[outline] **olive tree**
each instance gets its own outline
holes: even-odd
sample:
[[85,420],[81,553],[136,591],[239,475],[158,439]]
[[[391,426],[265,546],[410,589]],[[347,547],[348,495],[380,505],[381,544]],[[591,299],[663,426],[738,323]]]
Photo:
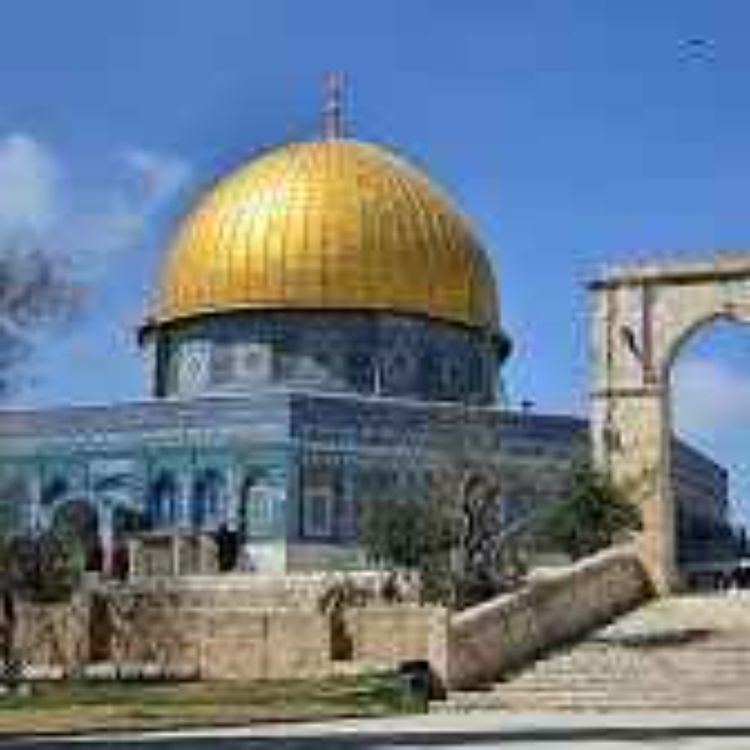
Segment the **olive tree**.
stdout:
[[359,503],[359,542],[373,562],[385,567],[417,572],[423,599],[462,608],[521,585],[529,566],[540,552],[562,552],[576,560],[614,542],[620,535],[639,527],[639,510],[627,499],[626,492],[595,469],[582,447],[569,462],[545,459],[504,459],[494,466],[473,466],[467,462],[446,463],[440,470],[432,473],[420,497],[399,497]]
[[360,502],[358,510],[359,542],[371,560],[380,566],[413,571],[418,575],[423,600],[436,601],[458,608],[470,605],[517,585],[525,572],[523,545],[527,531],[525,523],[509,523],[503,511],[509,493],[526,499],[538,496],[549,477],[543,472],[512,463],[492,467],[447,463],[429,474],[422,492],[416,497],[399,497]]
[[604,473],[596,469],[586,454],[574,457],[562,476],[557,498],[543,507],[536,524],[536,533],[542,545],[565,553],[573,559],[582,558],[610,545],[620,537],[641,527],[641,519],[638,507],[628,499],[627,490],[617,485]]

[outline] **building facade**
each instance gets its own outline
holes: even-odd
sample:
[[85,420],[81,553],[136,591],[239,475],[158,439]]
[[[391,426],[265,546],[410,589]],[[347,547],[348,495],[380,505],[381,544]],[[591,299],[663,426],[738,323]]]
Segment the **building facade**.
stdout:
[[[107,566],[132,532],[235,533],[242,545],[241,566],[247,569],[274,572],[361,564],[356,542],[356,514],[359,503],[386,503],[395,497],[421,497],[435,472],[493,468],[515,461],[544,467],[564,465],[588,439],[587,422],[572,417],[508,412],[501,401],[500,368],[511,347],[500,325],[495,280],[488,258],[468,223],[424,174],[381,146],[335,137],[268,150],[226,177],[199,199],[176,230],[139,337],[147,367],[149,399],[144,402],[30,411],[4,411],[0,416],[0,525],[36,529],[66,521],[89,533],[104,555],[91,563]],[[726,479],[721,469],[697,452],[685,449],[675,482],[687,504],[708,504],[720,515],[726,509]],[[537,499],[507,497],[510,518],[529,513]]]

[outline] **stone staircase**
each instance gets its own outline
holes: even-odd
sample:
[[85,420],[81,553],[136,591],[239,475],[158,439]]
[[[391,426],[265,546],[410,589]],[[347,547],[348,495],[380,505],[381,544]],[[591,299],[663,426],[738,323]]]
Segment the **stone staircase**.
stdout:
[[580,643],[551,653],[520,672],[482,690],[450,693],[446,701],[433,703],[432,710],[447,712],[478,710],[543,711],[567,710],[580,711],[707,710],[750,710],[750,591],[717,594],[680,596],[654,601],[596,632]]

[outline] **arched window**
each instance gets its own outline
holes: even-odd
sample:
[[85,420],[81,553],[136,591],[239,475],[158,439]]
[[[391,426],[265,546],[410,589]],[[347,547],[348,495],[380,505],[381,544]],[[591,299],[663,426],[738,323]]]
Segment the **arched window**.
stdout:
[[212,468],[199,471],[193,483],[191,503],[191,523],[196,528],[201,528],[206,525],[213,525],[219,521],[224,511],[226,492],[226,479],[220,470]]
[[234,379],[235,369],[235,349],[231,342],[217,342],[213,347],[211,353],[210,367],[212,384],[217,385],[221,385],[229,383]]
[[50,506],[67,495],[69,491],[69,483],[66,477],[59,474],[55,474],[42,484],[40,500],[42,506]]
[[355,352],[350,354],[347,360],[347,379],[349,384],[356,390],[363,393],[372,391],[374,377],[372,356],[365,352]]
[[159,472],[150,485],[147,504],[147,513],[149,524],[156,527],[170,524],[175,521],[177,514],[178,488],[177,480],[172,472],[164,470]]
[[275,508],[283,499],[283,490],[260,481],[252,474],[248,474],[242,483],[240,513],[240,526],[242,534],[245,538],[262,538],[267,537],[273,532]]

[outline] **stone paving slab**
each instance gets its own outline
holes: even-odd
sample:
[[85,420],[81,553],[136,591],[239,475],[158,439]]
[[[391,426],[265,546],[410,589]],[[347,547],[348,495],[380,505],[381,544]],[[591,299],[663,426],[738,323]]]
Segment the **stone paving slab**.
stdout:
[[0,744],[0,748],[74,749],[143,748],[159,746],[189,750],[248,750],[273,746],[286,749],[343,750],[435,747],[448,748],[577,748],[613,750],[617,748],[654,748],[696,750],[750,749],[750,711],[727,714],[703,713],[634,713],[601,715],[542,713],[513,714],[491,711],[464,716],[426,715],[367,720],[350,720],[320,723],[262,725],[245,728],[200,730],[182,732],[134,733],[24,741],[19,739]]
[[481,690],[451,693],[447,702],[434,704],[435,711],[511,710],[528,711],[611,711],[732,710],[750,709],[750,591],[678,596],[657,600],[627,614],[578,643],[551,653],[525,669]]

